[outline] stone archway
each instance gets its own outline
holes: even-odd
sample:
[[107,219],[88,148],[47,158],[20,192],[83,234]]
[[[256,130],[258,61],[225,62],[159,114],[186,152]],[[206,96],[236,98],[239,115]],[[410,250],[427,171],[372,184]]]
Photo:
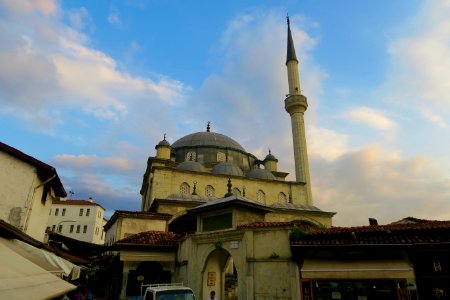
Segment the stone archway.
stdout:
[[223,300],[236,300],[238,293],[238,273],[233,258],[229,252],[222,248],[217,248],[211,252],[206,260],[202,275],[203,277],[203,291],[202,295],[205,300],[211,291],[216,291],[216,297]]

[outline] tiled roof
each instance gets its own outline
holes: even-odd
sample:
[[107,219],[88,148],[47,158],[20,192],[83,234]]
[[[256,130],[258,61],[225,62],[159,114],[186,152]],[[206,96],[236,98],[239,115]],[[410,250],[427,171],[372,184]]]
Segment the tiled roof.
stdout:
[[58,175],[55,168],[43,162],[12,147],[4,143],[0,142],[0,150],[6,153],[35,167],[39,176],[45,181],[54,178],[50,182],[50,184],[55,191],[57,197],[66,197],[67,195]]
[[99,206],[103,208],[100,204],[92,202],[93,201],[85,200],[53,200],[52,204],[56,205],[82,205],[95,206]]
[[450,242],[450,221],[429,221],[423,220],[424,222],[400,224],[394,223],[386,225],[378,225],[355,227],[334,227],[326,229],[320,229],[314,232],[302,232],[299,237],[291,240],[291,245],[316,246],[338,246],[361,245],[396,245],[419,244],[434,244]]
[[267,228],[286,227],[291,227],[296,225],[292,222],[255,222],[253,223],[252,223],[240,225],[237,226],[238,229],[243,229],[262,228]]
[[124,218],[145,219],[167,220],[169,220],[172,216],[171,214],[161,213],[146,211],[130,211],[116,210],[110,219],[104,226],[105,230],[108,230],[114,223],[119,217]]
[[116,245],[138,245],[153,246],[176,247],[178,244],[177,240],[180,236],[172,232],[158,231],[148,231],[146,232],[142,232],[125,238],[116,242]]

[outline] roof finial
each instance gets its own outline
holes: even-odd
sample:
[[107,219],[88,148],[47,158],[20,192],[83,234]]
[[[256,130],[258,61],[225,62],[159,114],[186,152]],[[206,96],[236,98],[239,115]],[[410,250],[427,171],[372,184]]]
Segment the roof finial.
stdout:
[[269,147],[269,154],[271,154],[271,149]]
[[208,121],[207,124],[207,128],[206,132],[210,132],[210,121]]
[[228,189],[227,192],[224,197],[228,197],[233,195],[232,190],[231,178],[228,178],[228,182],[227,185]]
[[195,181],[193,182],[194,186],[193,184],[193,190],[192,195],[197,195],[196,190],[196,186],[197,182]]
[[163,141],[164,140],[165,142],[166,138],[166,133],[164,133]]
[[288,27],[290,25],[290,21],[288,13],[287,12],[287,16],[286,19],[287,17],[287,21]]

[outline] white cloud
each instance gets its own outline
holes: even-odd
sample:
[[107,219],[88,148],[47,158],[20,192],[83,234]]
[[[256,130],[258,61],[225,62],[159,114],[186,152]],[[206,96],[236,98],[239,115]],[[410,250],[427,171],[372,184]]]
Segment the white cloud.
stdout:
[[[397,36],[391,42],[388,49],[390,56],[390,65],[387,80],[383,89],[384,97],[390,101],[416,107],[417,111],[425,106],[429,109],[426,116],[444,114],[449,118],[450,108],[450,101],[448,96],[450,92],[450,49],[450,8],[449,1],[429,1],[424,3],[423,7],[418,15],[413,17],[414,25],[403,28]],[[441,126],[442,122],[433,117],[428,119]],[[416,24],[422,24],[418,28]]]
[[389,131],[394,131],[397,126],[395,122],[387,117],[386,116],[386,112],[379,111],[375,109],[367,107],[355,107],[344,113],[343,116],[346,120],[361,124],[363,124],[378,130]]
[[83,29],[87,26],[89,26],[92,22],[92,20],[87,9],[83,7],[81,7],[81,8],[69,11],[68,13],[71,26],[77,29]]
[[117,173],[128,172],[134,169],[135,167],[128,157],[99,157],[96,155],[77,155],[61,154],[63,155],[58,155],[53,158],[54,164],[59,166],[63,168],[78,169],[87,170],[93,170],[105,172],[112,172]]
[[120,27],[122,25],[122,21],[121,20],[119,11],[116,9],[114,9],[112,8],[107,18],[108,22],[112,25],[116,27]]
[[314,199],[317,206],[325,210],[338,212],[333,221],[335,226],[368,224],[368,217],[378,218],[381,224],[395,221],[408,216],[429,219],[450,219],[450,205],[448,201],[450,194],[450,181],[445,176],[446,171],[435,162],[425,157],[415,157],[408,159],[403,158],[399,153],[386,151],[373,146],[356,151],[348,152],[334,161],[327,161],[313,157],[311,166]]
[[[154,79],[134,76],[119,69],[115,60],[107,54],[89,46],[89,38],[74,27],[67,27],[58,17],[64,13],[57,11],[58,7],[51,1],[25,2],[24,6],[0,3],[5,9],[14,10],[21,16],[13,20],[5,18],[0,20],[0,40],[4,41],[0,47],[0,101],[1,105],[0,113],[12,114],[35,124],[36,128],[47,128],[61,124],[61,119],[53,123],[50,114],[57,115],[65,109],[73,109],[99,118],[120,119],[131,111],[140,114],[139,103],[151,101],[158,105],[173,105],[183,100],[183,94],[186,90],[185,86],[179,82],[166,77],[156,75]],[[85,19],[89,16],[85,8],[70,13],[72,22],[77,28],[85,27]],[[32,13],[36,9],[47,15],[43,17]]]

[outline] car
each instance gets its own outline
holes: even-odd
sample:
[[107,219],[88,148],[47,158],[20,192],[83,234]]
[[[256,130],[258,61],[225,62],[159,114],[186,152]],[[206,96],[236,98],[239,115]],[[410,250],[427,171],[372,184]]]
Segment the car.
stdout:
[[171,284],[154,284],[144,285],[145,291],[143,299],[146,300],[195,300],[195,296],[191,288],[185,286],[181,283],[173,283]]

